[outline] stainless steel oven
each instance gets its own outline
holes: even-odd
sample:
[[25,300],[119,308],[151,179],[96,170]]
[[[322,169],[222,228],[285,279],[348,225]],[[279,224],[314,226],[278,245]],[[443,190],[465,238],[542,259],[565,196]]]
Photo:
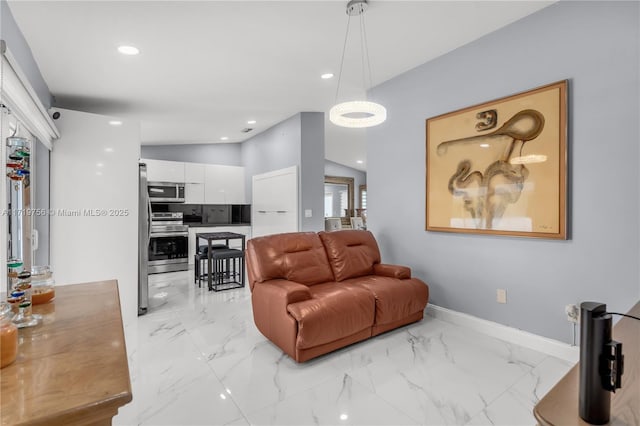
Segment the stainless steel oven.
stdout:
[[150,203],[181,203],[185,201],[185,185],[180,183],[152,182],[148,182],[148,192]]
[[188,227],[183,224],[183,213],[179,212],[152,212],[150,239],[148,256],[149,274],[188,270]]

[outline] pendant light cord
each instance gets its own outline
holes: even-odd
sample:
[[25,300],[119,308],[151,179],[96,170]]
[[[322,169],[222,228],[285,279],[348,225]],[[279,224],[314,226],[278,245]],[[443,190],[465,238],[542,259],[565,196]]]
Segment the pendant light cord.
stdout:
[[363,27],[364,11],[360,15],[360,39],[361,61],[361,70],[362,76],[361,76],[363,87],[363,91],[364,99],[367,100],[366,92],[367,84],[365,68],[365,38],[363,32]]
[[350,24],[351,17],[352,16],[348,15],[348,19],[345,37],[343,46],[343,50],[341,60],[337,86],[336,91],[335,99],[335,103],[338,103],[338,98],[342,75],[345,55],[346,51],[346,47],[348,39]]
[[[364,13],[360,15],[362,17],[361,21],[361,25],[364,43],[364,50],[366,57],[366,63],[368,68],[369,78],[369,83],[368,87],[371,88],[373,85],[373,80],[371,68],[370,58],[368,48],[366,28],[364,17]],[[367,89],[366,82],[365,80],[365,94]]]

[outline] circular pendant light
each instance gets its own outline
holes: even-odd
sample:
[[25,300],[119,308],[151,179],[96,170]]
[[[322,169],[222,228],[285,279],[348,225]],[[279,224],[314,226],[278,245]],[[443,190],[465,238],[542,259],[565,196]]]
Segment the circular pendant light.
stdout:
[[386,120],[386,110],[384,106],[373,102],[365,101],[349,101],[333,106],[330,110],[329,118],[331,122],[339,126],[354,128],[362,128],[371,127],[380,124]]
[[[340,103],[334,106],[330,109],[329,116],[330,121],[336,125],[343,127],[354,128],[363,128],[375,126],[380,124],[386,120],[387,113],[385,107],[377,103],[368,101],[369,100],[356,100]],[[362,83],[366,94],[366,76],[365,69],[368,69],[369,84],[371,85],[372,78],[366,36],[366,30],[364,22],[364,14],[368,5],[367,0],[351,0],[347,5],[346,12],[349,17],[345,38],[336,93],[336,102],[337,102],[340,86],[349,31],[349,27],[351,16],[360,16],[360,45],[362,49],[362,67],[363,81]]]

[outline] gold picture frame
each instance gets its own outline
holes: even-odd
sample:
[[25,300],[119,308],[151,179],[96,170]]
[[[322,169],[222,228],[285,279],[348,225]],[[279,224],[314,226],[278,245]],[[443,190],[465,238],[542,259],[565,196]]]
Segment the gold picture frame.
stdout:
[[434,231],[560,239],[567,239],[566,213],[567,113],[567,81],[565,80],[524,92],[426,119],[426,231]]

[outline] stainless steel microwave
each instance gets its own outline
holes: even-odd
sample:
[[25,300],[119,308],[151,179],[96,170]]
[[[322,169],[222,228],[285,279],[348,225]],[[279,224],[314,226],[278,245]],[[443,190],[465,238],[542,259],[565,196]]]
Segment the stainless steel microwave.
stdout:
[[185,185],[180,183],[154,182],[149,182],[147,186],[149,198],[151,203],[183,203],[185,200]]

